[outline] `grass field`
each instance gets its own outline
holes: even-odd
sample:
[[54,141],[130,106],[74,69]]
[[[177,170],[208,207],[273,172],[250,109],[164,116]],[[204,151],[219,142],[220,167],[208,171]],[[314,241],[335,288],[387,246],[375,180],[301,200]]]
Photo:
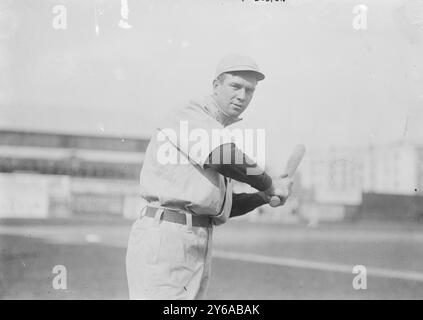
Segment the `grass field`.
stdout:
[[[234,220],[214,230],[214,253],[212,277],[208,299],[423,299],[423,226],[367,223],[321,225],[315,228],[298,225],[289,225],[254,223]],[[125,266],[126,245],[131,223],[119,220],[105,223],[59,222],[35,223],[31,222],[9,223],[0,223],[0,299],[128,299]],[[354,265],[364,265],[367,269],[367,290],[355,290],[352,285],[354,275],[352,269]],[[52,282],[55,275],[52,271],[55,265],[64,265],[67,270],[67,290],[53,290]]]

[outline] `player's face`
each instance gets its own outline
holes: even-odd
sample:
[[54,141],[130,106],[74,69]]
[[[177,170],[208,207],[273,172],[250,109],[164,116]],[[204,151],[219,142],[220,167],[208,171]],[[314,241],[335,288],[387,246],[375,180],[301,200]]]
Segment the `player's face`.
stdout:
[[228,116],[236,117],[243,113],[248,106],[253,96],[257,84],[257,80],[253,73],[249,72],[239,72],[232,74],[226,73],[223,81],[215,80],[214,83],[214,97],[219,105]]

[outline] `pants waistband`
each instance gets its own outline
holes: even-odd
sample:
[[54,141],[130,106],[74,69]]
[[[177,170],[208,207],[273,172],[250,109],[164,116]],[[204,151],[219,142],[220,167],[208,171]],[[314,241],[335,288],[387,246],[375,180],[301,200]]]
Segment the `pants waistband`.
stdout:
[[[192,227],[210,227],[212,224],[212,218],[208,216],[198,216],[187,213],[180,212],[163,208],[162,207],[163,212],[161,216],[161,220],[169,222],[187,225],[187,219],[186,214],[190,215],[192,220]],[[150,217],[155,218],[158,208],[152,207],[147,206],[145,210],[146,210],[144,215]]]

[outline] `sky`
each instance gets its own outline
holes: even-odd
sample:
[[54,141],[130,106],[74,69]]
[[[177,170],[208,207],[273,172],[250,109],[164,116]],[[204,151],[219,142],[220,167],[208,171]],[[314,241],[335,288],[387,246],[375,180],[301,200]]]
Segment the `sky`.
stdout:
[[[236,52],[252,56],[266,75],[266,79],[259,83],[254,98],[239,124],[241,128],[265,128],[267,151],[278,162],[298,142],[312,148],[325,148],[331,146],[358,146],[406,141],[423,142],[423,0],[380,0],[376,1],[296,0],[281,2],[268,2],[249,0],[160,0],[128,0],[129,13],[126,21],[131,28],[124,29],[118,26],[121,16],[121,0],[42,0],[0,0],[0,128],[114,136],[148,137],[167,112],[182,105],[185,100],[211,93],[216,64],[224,54]],[[367,29],[353,29],[353,8],[360,3],[367,7]],[[55,15],[53,8],[58,5],[65,5],[67,24],[66,29],[55,30],[52,25]]]

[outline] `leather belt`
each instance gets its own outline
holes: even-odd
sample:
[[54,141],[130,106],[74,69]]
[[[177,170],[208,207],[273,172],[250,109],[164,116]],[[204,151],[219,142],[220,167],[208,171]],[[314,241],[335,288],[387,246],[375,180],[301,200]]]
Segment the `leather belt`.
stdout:
[[[160,220],[186,225],[187,224],[186,217],[185,213],[167,209],[163,208],[163,212]],[[212,225],[212,218],[208,216],[198,216],[191,214],[192,218],[192,227],[208,227]],[[158,208],[152,207],[146,207],[145,217],[146,216],[154,218],[157,212]]]

